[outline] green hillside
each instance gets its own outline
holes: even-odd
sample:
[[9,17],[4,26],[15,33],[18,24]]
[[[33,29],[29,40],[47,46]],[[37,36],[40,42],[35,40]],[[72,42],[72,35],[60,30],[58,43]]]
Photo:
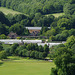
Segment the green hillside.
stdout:
[[[17,11],[14,11],[14,10],[3,7],[0,7],[0,11],[2,11],[5,15],[10,14],[14,14],[12,15],[19,14],[25,14]],[[64,15],[64,13],[56,13],[51,15],[54,15],[52,16],[58,17]],[[48,14],[47,13],[47,15],[48,15]],[[49,15],[50,15],[50,14],[49,13]]]
[[64,4],[69,3],[70,3],[72,2],[68,0],[64,1],[66,0],[1,0],[0,2],[0,6],[8,8],[22,12],[26,14],[34,14],[39,12],[43,14],[43,15],[46,14],[59,13],[63,12]]
[[3,7],[0,7],[0,11],[2,11],[5,15],[10,14],[14,14],[12,15],[19,14],[23,14],[23,13],[16,11],[14,11],[14,10]]

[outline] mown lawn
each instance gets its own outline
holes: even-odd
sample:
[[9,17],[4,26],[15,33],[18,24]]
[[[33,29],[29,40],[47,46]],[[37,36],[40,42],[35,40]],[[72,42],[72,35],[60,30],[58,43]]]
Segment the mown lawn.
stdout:
[[53,62],[44,61],[40,60],[26,59],[23,58],[21,59],[22,58],[14,60],[12,57],[13,60],[9,60],[7,61],[5,60],[3,64],[0,66],[0,75],[50,75],[50,72],[51,68],[55,66]]

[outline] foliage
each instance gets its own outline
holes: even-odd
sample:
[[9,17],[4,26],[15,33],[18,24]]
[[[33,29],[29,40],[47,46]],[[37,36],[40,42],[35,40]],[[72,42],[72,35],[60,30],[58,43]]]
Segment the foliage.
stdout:
[[11,32],[11,31],[15,32],[19,35],[23,33],[24,29],[25,28],[21,25],[17,23],[18,24],[14,24],[14,25],[10,27],[9,31]]
[[40,30],[40,34],[44,34],[45,32],[49,30],[48,27],[42,27],[41,32]]
[[[25,29],[26,25],[27,27],[30,26],[38,26],[36,27],[41,26],[42,28],[39,35],[47,36],[48,38],[53,36],[53,39],[50,40],[62,41],[61,40],[65,41],[69,36],[74,35],[74,30],[72,34],[71,32],[71,35],[69,34],[68,36],[64,31],[65,35],[61,35],[64,33],[61,31],[65,30],[69,30],[75,28],[75,24],[74,26],[75,22],[75,18],[74,14],[72,15],[67,15],[69,14],[61,16],[57,18],[56,18],[52,15],[51,14],[45,15],[42,14],[44,13],[38,12],[34,14],[35,13],[30,13],[30,14],[29,16],[22,14],[17,14],[13,15],[11,14],[5,15],[1,12],[0,11],[1,17],[2,17],[0,21],[1,23],[0,22],[0,27],[1,29],[0,34],[4,34],[6,35],[11,31],[15,32],[19,35],[29,35],[29,33],[28,29]],[[59,10],[60,8],[58,8],[58,3],[59,5],[60,3],[59,7],[60,5],[62,9],[63,4],[67,3],[65,2],[67,1],[63,1],[62,4],[61,1],[56,1],[58,2],[53,1],[55,2],[53,5],[49,3],[49,7],[52,7],[51,11],[55,9],[54,8],[58,9]],[[4,0],[2,1],[1,1],[3,4],[2,5],[9,2],[10,4],[10,1],[8,0],[7,2]],[[48,11],[50,10],[46,10],[45,6],[43,8],[44,11]],[[51,28],[50,30],[46,27],[51,27]],[[16,5],[16,7],[14,9],[18,7]],[[50,2],[50,1],[51,0],[47,1]],[[52,0],[51,2],[53,3]],[[40,0],[39,2],[41,2]],[[45,4],[45,0],[44,3]],[[5,3],[3,3],[4,1]],[[46,6],[48,6],[47,4]],[[56,5],[57,7],[55,7]],[[8,8],[10,8],[9,6]],[[2,19],[3,17],[3,21]],[[13,2],[14,4],[14,1]],[[4,30],[6,31],[3,31]]]
[[6,25],[10,26],[10,24],[9,20],[5,17],[4,13],[0,11],[0,21],[2,24],[6,24]]
[[3,34],[7,34],[8,32],[5,24],[2,24],[0,21],[0,35]]
[[17,37],[17,39],[21,39],[21,37]]
[[71,24],[68,22],[70,22],[69,19],[65,18],[61,18],[63,19],[59,19],[57,23],[57,26],[61,28],[61,27],[65,27],[65,29],[69,29]]
[[7,57],[7,55],[5,51],[0,51],[0,60],[8,58]]
[[40,26],[45,27],[43,26],[48,27],[49,27],[52,22],[53,22],[54,18],[54,16],[53,15],[49,15],[47,16],[43,15],[40,13],[36,13],[32,21],[31,20],[31,24],[33,24],[35,26]]
[[75,54],[75,45],[74,43],[71,47],[73,54]]
[[56,50],[54,54],[55,55],[54,62],[56,66],[56,68],[52,68],[51,73],[51,75],[74,75],[75,73],[74,68],[75,70],[75,52],[74,48],[75,40],[74,42],[75,37],[73,36],[72,36],[68,38],[66,44],[65,42],[65,46],[63,45],[61,45],[57,47],[56,46]]
[[70,48],[74,45],[72,44],[75,44],[75,36],[71,35],[73,36],[71,36],[68,38],[66,43],[64,44],[69,48]]
[[5,34],[1,34],[0,37],[0,39],[7,39],[7,36]]
[[[74,67],[75,64],[73,62],[71,58],[72,56],[70,55],[72,55],[70,51],[68,50],[66,49],[68,48],[63,48],[65,47],[61,48],[63,47],[57,49],[56,58],[54,60],[55,65],[56,63],[57,72],[56,70],[57,75],[64,75],[62,74],[66,75],[70,75],[68,74],[73,75],[74,75],[74,68],[72,68],[70,67]],[[71,71],[71,68],[73,70],[73,74]],[[67,66],[70,65],[71,64],[71,66]],[[54,75],[56,75],[55,73]],[[52,72],[53,74],[53,71]]]
[[15,54],[15,50],[19,45],[16,43],[14,43],[9,50],[11,51],[8,51],[12,54]]
[[51,70],[51,74],[49,75],[57,75],[57,69],[53,68]]
[[4,50],[3,49],[2,43],[0,41],[0,51]]
[[20,24],[17,23],[13,25],[9,28],[10,33],[12,31],[17,33],[19,35],[28,35],[29,33],[29,31],[28,30],[24,28],[25,27]]
[[49,59],[54,59],[56,56],[57,49],[61,47],[65,47],[65,45],[64,44],[60,44],[58,45],[52,46],[49,51],[50,53],[47,55],[51,58]]
[[64,12],[67,14],[72,14],[70,15],[74,14],[75,10],[75,3],[73,4],[68,3],[64,5]]
[[46,31],[44,35],[49,37],[49,40],[56,41],[66,41],[68,37],[73,36],[71,35],[75,35],[74,33],[75,31],[75,27],[74,22],[75,24],[74,19],[75,21],[74,15],[63,15],[65,16],[61,16],[55,19],[54,18],[54,22],[52,22],[51,27],[51,29]]
[[7,54],[5,50],[4,51],[1,41],[0,43],[0,60],[5,59],[7,58]]
[[41,12],[39,13],[46,14],[60,12],[64,11],[63,10],[63,7],[66,2],[70,0],[64,1],[66,0],[61,1],[63,0],[19,0],[21,1],[17,0],[18,1],[12,0],[14,1],[10,0],[1,0],[0,2],[0,6],[10,8],[14,10],[16,10],[27,14],[36,13]]
[[[26,25],[27,27],[31,26],[29,27],[34,26],[32,27],[36,26],[39,27],[41,26],[42,28],[39,34],[39,35],[46,36],[47,36],[47,38],[51,37],[50,38],[49,40],[56,41],[66,41],[67,38],[72,35],[75,35],[74,33],[75,25],[75,1],[73,0],[65,0],[67,1],[63,0],[30,0],[32,1],[28,0],[19,0],[21,1],[17,0],[18,1],[12,0],[14,1],[10,0],[1,0],[0,2],[0,6],[7,7],[7,8],[11,8],[11,9],[23,12],[27,14],[28,14],[30,15],[20,14],[22,13],[13,15],[12,14],[4,15],[4,13],[0,12],[0,17],[1,15],[0,22],[0,34],[3,34],[8,35],[11,31],[15,32],[19,35],[26,35],[26,36],[30,34],[28,29],[25,29]],[[59,12],[63,12],[64,10],[65,14],[61,16],[60,16],[57,18],[50,14],[54,14],[52,13],[56,14],[56,13],[58,14]],[[51,29],[50,30],[46,27],[51,27]]]
[[9,47],[6,51],[9,57],[9,55],[14,55],[24,57],[28,57],[36,59],[43,59],[48,55],[49,51],[49,48],[46,44],[44,47],[40,45],[39,47],[37,44],[31,44],[33,43],[27,44],[25,43],[24,45],[20,45],[20,46],[17,44],[13,44],[10,48]]

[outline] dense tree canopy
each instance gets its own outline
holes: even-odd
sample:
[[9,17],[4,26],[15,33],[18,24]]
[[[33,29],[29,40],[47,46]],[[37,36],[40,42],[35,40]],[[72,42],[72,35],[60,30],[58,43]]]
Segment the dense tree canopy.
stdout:
[[[40,35],[47,36],[49,38],[50,36],[50,40],[55,41],[61,41],[61,40],[65,41],[67,38],[68,37],[72,35],[74,35],[75,23],[75,1],[73,0],[65,0],[67,1],[63,0],[19,0],[21,1],[17,0],[18,1],[12,0],[14,1],[10,0],[0,0],[0,2],[1,6],[13,9],[14,10],[20,11],[25,13],[30,15],[20,14],[11,15],[13,14],[4,15],[1,11],[0,14],[0,27],[1,29],[0,34],[4,34],[6,35],[10,32],[12,31],[17,33],[19,35],[29,35],[29,31],[26,29],[25,28],[25,27],[34,26],[32,27],[36,26],[39,27],[41,26],[42,28],[40,32]],[[66,15],[61,16],[57,18],[50,14],[53,14],[51,13],[63,12],[63,10]],[[51,29],[50,30],[46,27],[51,27]],[[69,31],[69,35],[68,33]]]
[[68,4],[65,4],[64,8],[64,12],[67,14],[71,14],[71,15],[75,13],[75,4],[71,4],[67,3]]
[[4,50],[3,49],[2,43],[0,41],[0,51]]
[[7,54],[5,50],[4,51],[1,41],[0,44],[0,60],[7,58]]
[[69,0],[71,1],[67,0],[66,1],[64,0],[15,0],[17,1],[13,0],[14,1],[10,0],[0,0],[0,5],[4,7],[11,8],[11,9],[19,11],[27,14],[41,12],[39,13],[46,14],[55,13],[59,12],[63,12],[63,8],[64,4],[69,2],[70,3],[74,3],[74,0]]
[[0,34],[7,34],[8,32],[8,31],[5,24],[2,24],[0,21]]
[[16,43],[14,44],[9,48],[6,49],[6,52],[8,56],[13,55],[24,57],[28,57],[36,59],[45,59],[45,56],[46,58],[49,52],[49,48],[46,44],[44,47],[40,45],[39,47],[37,44],[33,44],[31,43],[29,44],[25,43],[24,45],[20,45]]
[[10,26],[10,24],[9,20],[5,17],[4,13],[0,11],[0,21],[2,24],[6,24],[6,25]]
[[68,38],[66,43],[64,44],[66,45],[59,45],[55,47],[54,58],[54,62],[56,66],[56,68],[52,68],[51,73],[50,75],[74,75],[75,73],[75,50],[74,45],[75,47],[75,40],[74,42],[75,38],[74,36],[72,36]]
[[14,25],[10,27],[9,31],[11,32],[11,31],[15,32],[19,35],[21,35],[24,31],[24,27],[21,25],[17,23],[18,24],[14,24]]
[[68,37],[67,42],[67,43],[64,44],[69,48],[71,48],[74,43],[75,45],[75,36],[71,35],[73,36]]

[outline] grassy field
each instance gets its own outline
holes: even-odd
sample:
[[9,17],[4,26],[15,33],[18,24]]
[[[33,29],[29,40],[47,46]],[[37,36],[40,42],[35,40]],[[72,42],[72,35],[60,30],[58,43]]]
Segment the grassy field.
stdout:
[[58,17],[66,14],[62,13],[54,13],[56,14],[51,14],[54,15],[56,17]]
[[50,72],[51,68],[55,66],[53,62],[44,61],[40,60],[35,60],[31,59],[29,60],[22,58],[20,58],[16,59],[18,58],[14,59],[13,56],[11,59],[13,60],[4,61],[4,62],[0,67],[0,75],[50,75]]
[[2,11],[5,15],[9,14],[9,13],[14,15],[17,14],[23,14],[20,12],[14,11],[14,10],[3,7],[0,7],[0,11]]
[[[65,15],[65,13],[54,13],[56,14],[51,14],[51,15],[55,16],[57,18],[60,16]],[[50,15],[50,14],[45,15],[47,16]]]

